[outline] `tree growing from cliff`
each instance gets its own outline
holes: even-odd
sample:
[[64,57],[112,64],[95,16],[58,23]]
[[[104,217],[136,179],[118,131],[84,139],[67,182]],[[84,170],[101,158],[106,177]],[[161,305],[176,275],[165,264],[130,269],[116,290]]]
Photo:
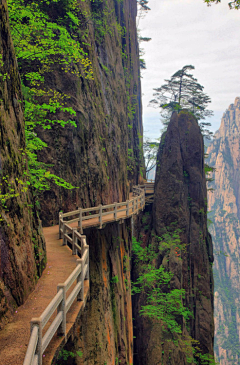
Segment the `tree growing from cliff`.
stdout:
[[148,173],[155,168],[156,164],[158,148],[159,148],[159,139],[155,140],[157,141],[151,141],[148,137],[144,138],[143,147],[145,161],[146,173],[147,177],[148,175]]
[[[236,10],[240,9],[240,0],[233,0],[235,1],[230,1],[228,4],[229,8],[232,9],[236,9]],[[216,3],[216,4],[221,2],[221,0],[204,0],[205,4],[206,2],[209,7],[211,4],[212,3]]]
[[[155,98],[151,100],[149,105],[157,108],[161,108],[161,114],[163,118],[163,124],[165,125],[169,123],[171,115],[175,111],[178,113],[184,109],[192,113],[198,121],[203,120],[213,115],[213,111],[206,108],[211,101],[209,96],[203,92],[204,87],[197,82],[197,79],[188,71],[190,71],[196,68],[191,65],[187,65],[173,74],[170,79],[166,79],[165,84],[158,88],[154,88],[155,92],[153,95]],[[203,132],[206,136],[210,137],[212,133],[208,128],[211,124],[208,122],[198,122]]]

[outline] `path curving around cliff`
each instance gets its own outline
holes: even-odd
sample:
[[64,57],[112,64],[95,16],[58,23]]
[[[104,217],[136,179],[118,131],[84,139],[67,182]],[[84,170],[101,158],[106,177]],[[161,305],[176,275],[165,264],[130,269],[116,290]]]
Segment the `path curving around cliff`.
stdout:
[[[66,280],[76,267],[76,261],[79,257],[72,254],[72,250],[66,245],[63,246],[62,239],[59,239],[59,225],[44,228],[43,231],[46,242],[47,258],[48,259],[46,267],[35,289],[22,306],[18,307],[15,311],[13,320],[0,332],[0,364],[5,365],[22,365],[24,360],[30,337],[30,322],[33,317],[40,317],[57,292],[57,285],[66,281]],[[67,320],[68,324],[68,330],[74,323],[83,303],[76,300],[68,314]],[[50,365],[56,349],[51,349],[50,343],[50,351],[47,349],[43,355],[43,365]],[[96,217],[83,222],[83,228],[95,227],[99,225],[99,221]],[[103,224],[115,221],[113,212],[109,212],[109,214],[103,217]],[[124,212],[118,212],[118,220],[120,221],[130,217]],[[87,282],[84,299],[85,303],[89,294],[89,283]],[[53,321],[53,317],[44,331],[45,333]],[[127,204],[120,207],[122,209],[127,207]],[[60,346],[61,339],[57,342]],[[129,197],[132,198],[132,192]],[[71,224],[72,227],[77,224]],[[148,192],[152,192],[151,188]]]

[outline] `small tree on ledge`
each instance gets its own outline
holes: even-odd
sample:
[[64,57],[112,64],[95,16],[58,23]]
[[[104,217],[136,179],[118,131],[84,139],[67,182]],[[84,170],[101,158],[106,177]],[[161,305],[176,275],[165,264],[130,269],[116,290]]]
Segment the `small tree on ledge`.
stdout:
[[[177,111],[178,113],[183,109],[187,110],[193,114],[196,118],[199,121],[213,115],[213,111],[206,108],[211,101],[209,96],[203,92],[204,87],[197,82],[197,79],[188,71],[195,69],[195,67],[191,65],[186,65],[171,76],[170,80],[166,80],[165,84],[158,88],[152,89],[156,91],[153,95],[155,98],[150,101],[150,105],[156,108],[160,107],[162,110],[160,113],[163,118],[163,124],[166,125],[168,124],[173,111]],[[200,122],[199,125],[204,135],[208,138],[212,135],[212,132],[205,127],[212,125],[210,123]]]

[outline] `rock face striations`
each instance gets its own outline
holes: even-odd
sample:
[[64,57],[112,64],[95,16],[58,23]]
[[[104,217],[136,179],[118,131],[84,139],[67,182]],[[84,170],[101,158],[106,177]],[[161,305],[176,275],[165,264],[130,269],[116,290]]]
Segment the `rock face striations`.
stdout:
[[240,280],[239,276],[240,264],[240,188],[239,184],[240,178],[240,98],[236,97],[234,104],[231,104],[222,117],[221,125],[207,151],[208,155],[208,164],[216,169],[212,176],[214,180],[209,186],[214,190],[209,192],[208,197],[210,216],[213,223],[210,227],[214,245],[215,262],[214,269],[215,293],[215,353],[221,365],[240,364],[240,353],[239,349],[240,333],[240,304],[239,300],[240,292]]
[[84,310],[84,314],[81,319],[80,326],[76,327],[75,335],[72,341],[67,344],[67,349],[71,349],[72,353],[80,350],[83,354],[78,364],[133,364],[133,336],[132,313],[132,303],[130,273],[131,265],[131,220],[129,219],[122,224],[114,223],[108,224],[102,230],[94,229],[88,229],[83,232],[87,237],[87,241],[91,242],[90,259],[90,300]]
[[[94,80],[89,80],[69,72],[64,71],[56,64],[53,70],[45,75],[45,88],[56,91],[62,95],[67,95],[66,107],[72,107],[76,112],[76,116],[70,116],[76,122],[76,127],[68,125],[64,128],[55,125],[51,130],[38,130],[39,135],[49,146],[39,152],[39,160],[52,165],[51,171],[80,189],[67,191],[55,186],[49,191],[45,192],[41,200],[41,218],[44,225],[56,224],[58,220],[58,214],[60,210],[67,211],[76,209],[76,205],[83,208],[100,204],[106,204],[127,199],[130,189],[130,185],[137,183],[143,172],[142,136],[141,95],[139,63],[139,54],[136,26],[137,5],[135,0],[114,0],[92,1],[88,0],[80,3],[81,17],[78,30],[75,36],[81,40],[80,45],[86,53],[92,64]],[[56,112],[54,119],[67,119],[60,112]],[[81,69],[81,63],[74,65],[75,69]],[[50,20],[55,16],[49,11]],[[23,64],[22,73],[26,71]],[[30,65],[26,64],[27,71]]]
[[41,229],[41,223],[33,205],[31,194],[26,183],[26,179],[24,174],[27,170],[25,153],[25,138],[20,81],[13,45],[11,40],[6,0],[0,0],[0,7],[0,183],[0,255],[0,328],[7,322],[14,306],[22,304],[32,290],[44,267],[45,259],[45,244]]
[[[193,314],[186,320],[176,314],[176,320],[181,326],[182,334],[169,333],[168,323],[159,321],[155,318],[144,318],[138,314],[142,306],[146,304],[146,298],[144,294],[136,295],[134,299],[134,313],[136,333],[135,364],[144,364],[148,365],[159,364],[184,364],[195,363],[202,364],[204,359],[213,356],[213,335],[214,331],[213,314],[213,283],[212,266],[213,258],[211,237],[207,229],[207,194],[204,167],[204,150],[203,139],[197,122],[194,117],[183,111],[179,115],[173,114],[168,128],[161,141],[157,159],[157,168],[155,184],[155,192],[152,213],[151,234],[142,232],[143,245],[153,245],[158,255],[155,259],[155,267],[162,267],[173,274],[168,287],[163,288],[163,292],[183,289],[182,304]],[[169,311],[173,310],[168,300],[166,306]],[[135,277],[139,271],[139,267],[135,264]],[[174,241],[175,235],[179,235],[180,241]],[[166,238],[166,233],[170,239]],[[162,241],[160,237],[165,237]]]

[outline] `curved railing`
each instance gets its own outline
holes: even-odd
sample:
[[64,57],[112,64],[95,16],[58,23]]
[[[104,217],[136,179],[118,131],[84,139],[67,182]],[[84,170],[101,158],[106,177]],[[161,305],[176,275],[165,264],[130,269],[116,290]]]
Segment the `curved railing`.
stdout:
[[[145,204],[145,187],[133,186],[133,198],[125,202],[106,205],[100,205],[97,207],[83,209],[81,208],[75,211],[66,213],[59,213],[59,238],[63,237],[63,245],[69,243],[72,249],[72,254],[82,256],[77,261],[77,266],[65,282],[57,286],[57,293],[50,303],[39,318],[33,318],[31,321],[31,333],[27,351],[23,365],[42,365],[43,354],[55,334],[66,336],[66,315],[70,308],[76,298],[80,301],[84,301],[84,281],[89,279],[89,247],[86,242],[86,237],[82,233],[84,227],[83,222],[92,219],[97,219],[97,223],[102,229],[102,225],[111,221],[116,221],[122,219],[126,219],[144,208]],[[43,329],[48,323],[53,314],[56,316],[43,336]],[[73,286],[74,282],[76,283],[68,297],[66,297],[67,291]],[[77,222],[77,227],[70,226],[70,224]],[[91,214],[95,211],[98,213]]]
[[[68,240],[71,244],[71,240],[69,240],[68,232],[70,229],[69,224],[74,223],[78,223],[78,227],[81,233],[83,232],[83,221],[89,220],[96,219],[94,225],[99,225],[102,229],[102,225],[110,221],[117,221],[117,220],[129,217],[132,215],[137,213],[140,209],[143,210],[145,203],[145,191],[144,187],[134,186],[133,189],[133,198],[125,202],[109,204],[110,205],[101,205],[94,207],[84,209],[80,208],[74,211],[66,213],[59,213],[59,237],[60,239],[63,233],[63,241]],[[121,213],[125,211],[125,215]],[[105,216],[107,219],[103,220]],[[67,221],[63,220],[67,218]]]

